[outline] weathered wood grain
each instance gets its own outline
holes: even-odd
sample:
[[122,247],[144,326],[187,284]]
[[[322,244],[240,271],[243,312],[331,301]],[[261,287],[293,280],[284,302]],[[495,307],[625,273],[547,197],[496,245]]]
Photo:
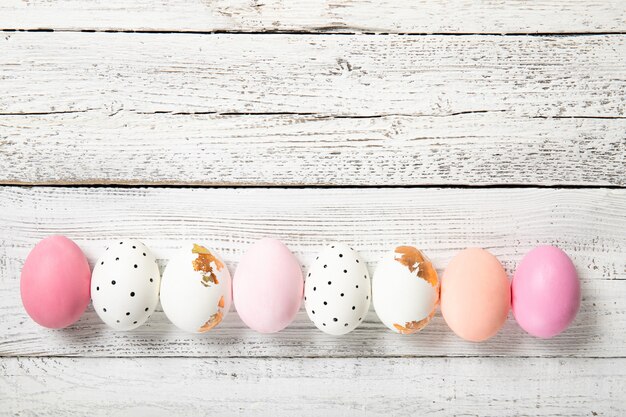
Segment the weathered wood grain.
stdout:
[[[489,356],[626,357],[626,304],[626,261],[622,255],[626,244],[626,190],[440,189],[286,189],[32,188],[0,187],[0,307],[0,356],[131,356],[282,357]],[[107,242],[122,236],[139,238],[151,246],[163,261],[185,240],[205,240],[217,250],[233,272],[238,258],[250,243],[263,236],[279,237],[290,247],[306,267],[326,242],[347,241],[361,252],[371,270],[381,253],[400,243],[412,243],[424,249],[440,272],[455,252],[467,246],[482,246],[496,254],[511,274],[520,258],[536,244],[557,244],[570,254],[582,279],[584,301],[578,318],[567,332],[551,340],[536,340],[522,332],[511,318],[498,336],[483,344],[464,343],[451,332],[439,316],[423,332],[412,337],[401,337],[384,329],[372,311],[363,326],[346,337],[328,337],[314,328],[302,311],[291,327],[276,335],[260,335],[246,329],[234,312],[229,315],[221,327],[211,334],[196,336],[178,332],[159,311],[146,326],[128,334],[108,331],[91,310],[75,326],[63,331],[50,331],[38,327],[24,313],[19,296],[19,272],[29,249],[43,236],[59,232],[77,240],[93,263]]]
[[[617,416],[626,414],[626,302],[626,189],[189,189],[0,187],[0,415],[365,415],[476,415]],[[286,1],[10,0],[0,2],[0,29],[55,29],[55,33],[3,33],[0,39],[0,183],[22,184],[351,185],[626,185],[626,78],[626,5],[620,1],[408,1],[300,0]],[[313,327],[302,310],[289,328],[275,335],[260,335],[246,328],[233,311],[214,333],[190,336],[173,328],[159,308],[146,326],[128,334],[107,330],[90,307],[78,324],[60,332],[40,328],[25,315],[19,297],[19,271],[29,250],[43,235],[65,233],[82,245],[92,264],[110,238],[138,237],[154,248],[162,266],[182,240],[206,240],[222,254],[232,272],[245,247],[263,235],[285,240],[306,267],[324,243],[339,240],[353,243],[372,269],[381,252],[398,243],[412,243],[425,249],[440,272],[455,252],[466,246],[484,246],[500,258],[510,274],[524,253],[537,244],[553,243],[568,251],[580,273],[584,303],[570,330],[549,341],[527,336],[510,317],[499,335],[482,345],[460,341],[438,315],[421,334],[403,338],[386,330],[371,310],[362,326],[346,337],[329,337]],[[543,33],[547,36],[384,36],[348,35],[365,32],[422,34]],[[203,33],[85,33],[81,30]],[[299,32],[291,34],[255,34],[251,32]],[[553,36],[573,32],[597,35]]]
[[111,114],[121,111],[143,112],[292,113],[312,113],[337,116],[422,115],[440,116],[466,112],[506,111],[529,117],[623,117],[626,93],[626,35],[612,35],[560,37],[515,36],[396,36],[231,35],[93,33],[6,33],[0,40],[0,78],[3,92],[0,96],[0,115],[8,114],[99,111]]
[[624,386],[626,382],[626,359],[550,359],[476,358],[379,359],[360,358],[349,361],[334,359],[253,359],[146,358],[142,359],[0,358],[0,391],[4,393],[0,415],[77,416],[89,415],[124,416],[148,415],[155,416],[208,414],[212,415],[343,416],[412,416],[417,415],[440,416],[458,415],[469,416],[618,416],[626,413]]
[[0,5],[0,29],[30,29],[51,28],[59,30],[146,30],[169,31],[262,31],[351,32],[431,33],[486,33],[593,32],[626,31],[626,8],[623,1],[615,0],[601,1],[597,0],[589,1],[542,0],[529,2],[516,0],[496,1],[433,1],[423,0],[405,1],[383,0],[266,0],[262,2],[249,0],[198,0],[194,1],[176,0],[80,0],[4,0]]
[[195,335],[182,332],[172,325],[162,311],[154,313],[147,324],[131,332],[114,332],[103,324],[91,307],[77,324],[68,329],[56,331],[41,328],[27,317],[19,301],[19,286],[4,287],[0,294],[9,300],[3,302],[0,310],[4,314],[0,321],[0,356],[149,357],[196,357],[217,358],[240,357],[301,357],[322,358],[401,357],[405,358],[470,356],[475,357],[626,357],[624,329],[626,325],[624,303],[619,301],[626,297],[626,284],[622,281],[583,281],[582,285],[585,296],[577,319],[565,333],[551,340],[541,340],[532,337],[519,328],[511,315],[498,335],[486,342],[478,344],[464,341],[455,336],[438,313],[434,320],[418,335],[402,336],[392,332],[380,323],[374,311],[370,311],[360,328],[340,338],[326,335],[313,326],[304,311],[300,311],[292,324],[280,333],[269,335],[259,334],[245,327],[234,310],[228,315],[220,326],[209,334]]
[[296,115],[199,115],[143,114],[122,110],[111,115],[101,111],[44,115],[0,116],[0,182],[16,184],[62,183],[67,184],[121,184],[256,185],[429,185],[433,184],[466,185],[511,184],[568,185],[626,185],[626,119],[533,119],[506,113],[474,113],[443,117],[427,116],[388,116],[363,119]]

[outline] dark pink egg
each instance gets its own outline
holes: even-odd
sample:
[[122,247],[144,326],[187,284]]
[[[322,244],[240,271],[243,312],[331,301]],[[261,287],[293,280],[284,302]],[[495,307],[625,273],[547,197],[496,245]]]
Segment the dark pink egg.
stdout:
[[90,290],[91,272],[87,259],[79,247],[72,240],[59,235],[46,238],[39,242],[31,251],[26,259],[22,270],[20,286],[22,302],[28,315],[36,322],[42,326],[50,328],[64,328],[76,322],[85,310],[90,300]]

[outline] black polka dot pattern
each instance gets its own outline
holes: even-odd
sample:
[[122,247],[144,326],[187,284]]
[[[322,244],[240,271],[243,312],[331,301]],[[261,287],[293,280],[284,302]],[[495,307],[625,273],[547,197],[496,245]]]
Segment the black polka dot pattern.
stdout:
[[156,260],[147,247],[141,242],[134,240],[122,240],[106,248],[101,258],[96,262],[92,276],[92,300],[95,311],[105,323],[119,330],[129,330],[143,324],[152,312],[158,300],[158,278],[160,274]]
[[328,333],[336,335],[344,334],[352,330],[360,324],[362,318],[369,308],[370,302],[370,284],[368,272],[365,263],[359,259],[359,254],[344,244],[335,244],[322,251],[311,265],[307,272],[305,286],[305,307],[310,318],[318,327]]

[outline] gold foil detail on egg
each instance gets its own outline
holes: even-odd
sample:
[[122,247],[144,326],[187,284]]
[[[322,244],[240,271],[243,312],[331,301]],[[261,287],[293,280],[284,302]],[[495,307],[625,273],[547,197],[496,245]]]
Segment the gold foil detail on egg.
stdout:
[[417,276],[430,284],[433,288],[438,289],[439,283],[437,273],[431,262],[417,249],[411,246],[400,246],[395,249],[395,252],[401,256],[395,258],[395,260],[408,268],[411,273],[417,272]]
[[417,321],[406,322],[404,326],[396,323],[392,325],[402,334],[412,334],[417,332],[424,328],[432,318],[436,311],[432,311],[427,317],[421,320]]
[[215,327],[222,321],[223,317],[223,313],[219,310],[218,312],[212,315],[211,316],[209,320],[202,326],[198,329],[198,332],[203,333],[208,331],[214,328]]
[[212,283],[218,286],[219,282],[215,273],[214,268],[211,264],[213,263],[218,272],[224,267],[223,263],[212,254],[209,250],[204,247],[193,243],[192,253],[198,254],[197,258],[192,261],[193,270],[203,272],[201,284],[209,288],[211,282]]
[[211,315],[210,319],[202,326],[198,330],[198,332],[203,333],[208,331],[212,329],[218,325],[222,321],[223,317],[222,309],[223,309],[225,304],[223,295],[221,296],[217,304],[219,310],[215,314]]

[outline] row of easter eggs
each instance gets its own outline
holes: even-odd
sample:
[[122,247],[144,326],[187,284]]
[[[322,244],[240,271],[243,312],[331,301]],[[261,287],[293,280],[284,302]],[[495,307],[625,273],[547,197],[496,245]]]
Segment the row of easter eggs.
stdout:
[[545,246],[534,249],[520,262],[511,284],[499,261],[486,250],[475,248],[463,250],[452,259],[440,279],[430,260],[416,247],[399,246],[382,257],[371,281],[366,265],[356,251],[342,243],[333,244],[320,252],[311,265],[304,280],[299,262],[286,246],[276,239],[262,239],[251,247],[241,259],[233,279],[224,263],[211,249],[199,244],[186,245],[170,259],[161,277],[156,258],[147,246],[136,240],[120,240],[110,245],[96,263],[92,273],[84,254],[74,242],[62,236],[52,236],[38,243],[26,259],[21,275],[21,295],[26,312],[40,325],[51,328],[66,327],[77,321],[86,308],[91,297],[95,311],[106,324],[117,330],[131,330],[143,324],[153,312],[160,298],[164,313],[178,327],[189,332],[203,333],[217,326],[228,312],[233,301],[240,317],[245,324],[258,332],[271,333],[282,330],[292,321],[300,307],[303,295],[307,314],[316,327],[329,334],[340,335],[350,332],[362,322],[372,302],[379,318],[389,329],[402,334],[416,333],[429,323],[439,304],[445,321],[458,336],[470,341],[483,341],[495,335],[504,323],[512,306],[514,316],[521,327],[534,336],[545,338],[561,333],[574,319],[580,304],[580,286],[576,271],[569,257],[557,247]]

